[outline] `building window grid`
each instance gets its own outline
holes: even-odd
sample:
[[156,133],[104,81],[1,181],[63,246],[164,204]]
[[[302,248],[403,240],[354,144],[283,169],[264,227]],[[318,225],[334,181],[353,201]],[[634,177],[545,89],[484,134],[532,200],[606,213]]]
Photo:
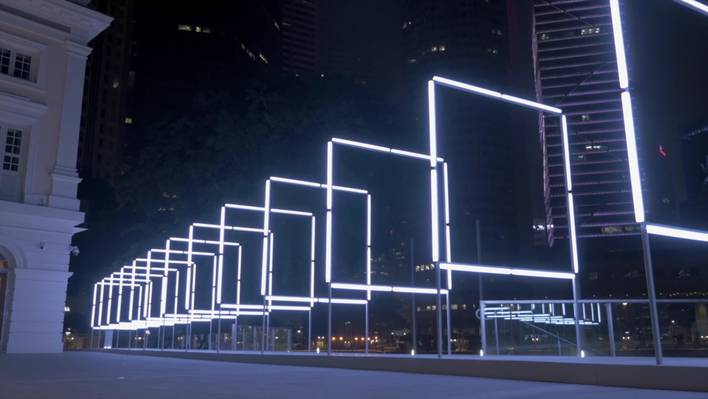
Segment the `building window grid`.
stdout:
[[18,172],[20,165],[22,134],[22,130],[8,128],[6,136],[4,149],[2,169],[5,171]]
[[0,73],[13,76],[25,80],[32,80],[31,74],[32,56],[12,51],[12,50],[0,47]]

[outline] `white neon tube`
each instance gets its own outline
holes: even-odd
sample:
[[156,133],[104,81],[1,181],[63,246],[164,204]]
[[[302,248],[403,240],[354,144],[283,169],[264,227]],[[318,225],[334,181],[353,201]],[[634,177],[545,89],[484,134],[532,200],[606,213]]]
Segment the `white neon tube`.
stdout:
[[[363,189],[352,188],[348,187],[333,185],[332,184],[332,189],[336,191],[351,192],[351,193],[364,194],[364,195],[368,193],[368,191]],[[326,188],[327,184],[323,186]]]
[[316,250],[315,246],[316,238],[316,219],[313,215],[311,218],[311,234],[310,257],[310,299],[311,297],[310,306],[314,305],[314,299],[315,286],[315,264]]
[[[224,241],[225,230],[222,227],[219,231],[219,243],[218,252],[219,250],[218,259],[218,272],[216,284],[217,291],[216,296],[216,303],[221,303],[222,299],[222,281],[223,273]],[[226,208],[222,206],[220,213],[220,225],[223,227],[225,224],[225,214]]]
[[541,277],[563,279],[574,279],[574,274],[570,273],[547,271],[515,268],[488,266],[451,263],[441,263],[440,267],[443,269],[456,271],[482,273],[536,277]]
[[[434,76],[432,81],[443,85],[449,87],[485,96],[496,98],[501,98],[502,94],[498,92],[486,89],[468,84],[437,76]],[[430,82],[429,85],[430,88]]]
[[265,206],[263,226],[262,250],[261,271],[261,295],[266,295],[267,271],[268,241],[270,202],[270,180],[266,180],[265,187],[265,201],[264,199]]
[[618,0],[609,0],[612,24],[616,61],[618,72],[619,84],[621,89],[627,89],[629,84],[624,42],[623,36],[622,25],[619,3]]
[[[332,298],[331,302],[333,303],[331,304],[342,304],[359,305],[363,305],[367,304],[367,300],[351,299],[336,298]],[[329,298],[318,298],[318,302],[321,303],[329,303]]]
[[294,311],[307,311],[311,310],[311,307],[307,306],[303,306],[283,305],[269,305],[268,308],[269,311],[275,310]]
[[625,133],[627,148],[630,177],[636,222],[641,223],[645,221],[645,217],[642,193],[641,182],[639,167],[635,133],[631,97],[629,92],[625,91],[621,95]]
[[327,184],[326,193],[326,226],[325,249],[325,283],[331,283],[331,271],[332,231],[332,216],[333,194],[332,190],[333,178],[333,144],[331,140],[327,144],[327,161],[326,186]]
[[390,152],[391,149],[387,147],[370,144],[351,140],[336,138],[332,138],[332,142],[345,145],[376,151],[383,152]]
[[510,102],[525,106],[536,109],[541,111],[545,111],[556,114],[561,114],[562,110],[558,108],[539,103],[521,98],[505,94],[502,94],[500,99]]
[[573,191],[572,183],[571,172],[570,153],[569,138],[567,123],[567,119],[565,115],[562,115],[561,118],[562,134],[562,138],[563,152],[566,182],[567,191]]
[[[249,227],[231,226],[223,226],[227,230],[239,231],[250,232],[263,232],[265,229],[253,228]],[[193,223],[192,226],[195,227],[215,229],[219,229],[222,227],[217,224],[199,223]]]
[[314,298],[310,297],[292,296],[273,295],[269,295],[265,298],[270,301],[291,302],[298,302],[303,303],[312,302]]
[[300,211],[292,210],[280,209],[276,208],[272,208],[271,211],[272,213],[285,214],[289,215],[302,216],[311,217],[313,213],[309,212]]
[[439,260],[439,233],[438,218],[439,214],[438,203],[438,196],[437,161],[437,143],[436,120],[435,89],[435,85],[434,81],[428,81],[428,105],[429,127],[430,163],[430,178],[431,200],[431,231],[432,253],[432,261],[436,264]]
[[111,317],[112,311],[111,313],[112,308],[113,296],[113,286],[111,283],[109,286],[108,298],[107,315],[107,323],[110,324],[111,322]]
[[97,297],[98,285],[94,283],[92,302],[91,315],[90,324],[92,328],[96,323],[95,322],[95,317],[97,301]]
[[162,279],[161,288],[160,313],[160,316],[163,316],[166,312],[167,290],[168,275],[170,248],[170,243],[169,239],[166,243],[166,250],[163,264],[164,268],[164,274]]
[[268,271],[268,295],[272,295],[272,285],[273,259],[274,237],[275,236],[271,233],[269,237],[269,255],[268,264],[269,262]]
[[226,208],[235,209],[245,210],[258,211],[263,211],[264,209],[263,207],[253,206],[248,205],[236,204],[234,204],[228,203],[224,205]]
[[320,188],[321,184],[313,182],[295,179],[285,178],[273,176],[271,176],[270,179],[271,181],[292,184],[312,187],[319,188]]
[[572,193],[567,193],[568,217],[568,223],[571,242],[571,257],[572,265],[574,273],[579,273],[579,261],[577,243],[577,237],[575,220],[574,197]]
[[688,7],[707,16],[708,16],[708,5],[702,3],[696,0],[675,0],[676,2],[680,4]]
[[688,229],[656,224],[647,224],[646,227],[648,233],[654,235],[698,241],[704,242],[708,242],[708,232],[696,230]]
[[[371,213],[372,209],[371,199],[371,195],[367,194],[366,203],[367,208],[366,225],[366,284],[371,286],[371,252],[372,232]],[[367,300],[371,300],[371,291],[367,291]]]
[[430,155],[410,151],[395,149],[391,148],[390,151],[393,154],[405,156],[424,160],[428,160],[430,159]]
[[406,287],[398,287],[394,286],[393,288],[392,286],[392,291],[396,293],[406,293],[431,294],[437,294],[437,289],[432,288],[428,288]]
[[103,304],[104,292],[105,288],[104,284],[100,284],[100,295],[98,313],[98,325],[102,325],[103,323],[102,319],[103,311]]
[[241,287],[241,283],[242,261],[242,249],[240,246],[238,249],[237,271],[237,284],[236,303],[240,305]]
[[216,292],[218,265],[217,258],[215,257],[216,258],[212,258],[212,279],[211,302],[211,311],[215,310],[216,300]]
[[188,241],[188,249],[187,260],[188,264],[185,283],[185,309],[188,310],[190,309],[190,302],[189,300],[191,291],[192,271],[192,242],[194,229],[194,225],[189,226]]
[[[443,164],[443,174],[444,196],[444,206],[445,228],[446,262],[452,262],[451,246],[451,242],[449,202],[448,175],[448,169],[447,164],[445,161]],[[447,288],[452,290],[452,273],[449,269],[447,272]]]
[[524,269],[511,269],[511,274],[517,276],[542,277],[560,279],[574,279],[574,273],[557,272],[547,271],[543,271]]
[[355,290],[362,291],[368,291],[389,292],[393,292],[393,287],[389,286],[377,285],[359,284],[340,283],[331,283],[331,287],[334,289]]

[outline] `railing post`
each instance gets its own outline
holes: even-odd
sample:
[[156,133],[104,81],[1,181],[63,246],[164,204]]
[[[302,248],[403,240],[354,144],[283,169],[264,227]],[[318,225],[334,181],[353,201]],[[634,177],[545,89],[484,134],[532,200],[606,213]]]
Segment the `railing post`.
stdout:
[[649,304],[650,319],[655,353],[656,364],[659,365],[663,363],[663,353],[661,341],[661,334],[660,330],[658,308],[656,298],[656,292],[654,280],[653,268],[650,243],[648,234],[645,223],[641,223],[641,236],[645,270],[647,290],[647,296]]
[[606,317],[608,325],[608,337],[610,353],[610,356],[616,356],[616,344],[614,332],[614,324],[613,315],[612,304],[613,303],[609,302],[605,304],[606,312]]

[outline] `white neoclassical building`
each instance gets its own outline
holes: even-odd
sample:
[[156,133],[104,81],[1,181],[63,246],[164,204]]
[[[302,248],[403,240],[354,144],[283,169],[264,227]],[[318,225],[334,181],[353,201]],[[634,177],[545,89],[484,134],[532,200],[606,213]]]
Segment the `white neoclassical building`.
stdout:
[[79,181],[76,166],[83,89],[86,59],[92,50],[86,44],[110,24],[112,19],[76,3],[63,0],[0,0],[0,351],[9,353],[28,352],[58,352],[62,350],[62,328],[72,237],[84,219],[76,195]]

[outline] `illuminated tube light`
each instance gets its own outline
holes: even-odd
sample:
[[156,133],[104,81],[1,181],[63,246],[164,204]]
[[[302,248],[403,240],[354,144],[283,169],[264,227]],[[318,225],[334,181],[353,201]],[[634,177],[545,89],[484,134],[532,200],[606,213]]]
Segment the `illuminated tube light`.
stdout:
[[708,242],[708,232],[674,227],[655,224],[647,224],[646,227],[648,233],[650,234],[674,238],[684,239],[697,241]]
[[501,93],[464,83],[441,77],[434,76],[432,80],[437,83],[441,84],[445,86],[458,89],[469,92],[486,96],[500,99],[503,95]]
[[571,173],[570,152],[569,137],[567,123],[567,119],[565,115],[561,116],[562,133],[563,155],[564,159],[564,163],[567,191],[573,191]]
[[[218,272],[216,284],[217,292],[216,297],[216,303],[221,303],[222,297],[222,286],[223,268],[224,246],[223,244],[225,231],[222,227],[219,231],[219,245],[218,249],[219,253],[218,258]],[[220,225],[223,227],[225,224],[225,209],[226,209],[223,205],[220,210]]]
[[255,310],[263,309],[264,306],[261,304],[256,305],[246,304],[228,304],[222,303],[220,307],[223,309],[234,309],[238,310],[245,309],[252,309],[250,310],[257,309]]
[[556,114],[561,114],[562,110],[558,108],[535,102],[506,94],[502,94],[500,99],[510,102],[522,105],[542,111],[545,111]]
[[270,211],[273,213],[292,215],[298,216],[302,216],[311,217],[313,213],[309,212],[300,211],[292,210],[280,209],[276,208],[272,208]]
[[[367,190],[361,189],[352,188],[334,185],[333,184],[332,189],[336,191],[341,191],[354,193],[363,194],[367,194],[368,192]],[[326,185],[323,186],[326,188]]]
[[391,148],[390,151],[393,154],[405,156],[419,159],[428,160],[429,160],[431,155],[414,152],[396,149]]
[[270,199],[270,180],[266,180],[265,187],[265,203],[263,229],[262,248],[261,271],[261,282],[260,293],[262,296],[266,294],[267,272],[268,243],[269,235],[268,237],[269,223]]
[[571,258],[574,273],[579,273],[579,261],[577,243],[577,237],[575,219],[574,198],[572,193],[567,194],[568,215],[569,229],[570,233],[571,245]]
[[[224,226],[224,229],[229,230],[237,231],[252,232],[263,232],[268,230],[266,229],[254,228],[250,227],[230,226]],[[221,229],[221,226],[217,224],[199,223],[193,223],[192,226],[195,227],[215,229]]]
[[345,145],[366,149],[375,151],[384,152],[390,152],[391,149],[387,147],[370,144],[351,140],[336,138],[332,138],[332,142]]
[[408,293],[429,294],[437,294],[437,289],[433,288],[427,288],[405,287],[398,287],[394,286],[393,288],[392,286],[392,291],[398,293]]
[[268,309],[269,311],[274,310],[305,311],[310,311],[311,307],[307,306],[303,306],[281,305],[268,305]]
[[678,3],[688,7],[707,16],[708,16],[708,5],[702,3],[696,0],[674,0]]
[[[443,163],[443,174],[444,196],[444,205],[445,227],[446,258],[446,262],[452,262],[451,245],[450,220],[449,205],[448,173],[447,162]],[[452,273],[449,269],[447,272],[447,288],[452,290]]]
[[[367,300],[351,299],[338,298],[334,298],[330,301],[334,304],[344,304],[359,305],[363,305],[367,304]],[[323,303],[329,303],[329,298],[318,298],[318,302]]]
[[[371,195],[367,195],[367,202],[366,231],[366,284],[371,286],[371,240],[372,236],[371,211]],[[367,300],[371,300],[371,291],[367,291]]]
[[94,284],[93,291],[92,303],[91,314],[91,318],[90,323],[91,321],[91,327],[92,327],[98,323],[95,323],[95,315],[96,311],[97,299],[98,284]]
[[635,222],[640,223],[645,221],[644,207],[643,202],[637,151],[632,105],[630,93],[626,91],[621,94],[625,134],[627,148],[631,185],[635,216]]
[[311,219],[311,235],[310,258],[310,299],[311,297],[310,306],[314,305],[314,301],[313,301],[315,289],[314,287],[315,283],[315,261],[316,251],[315,247],[316,237],[316,218],[313,216]]
[[621,17],[620,13],[619,0],[609,0],[610,6],[613,34],[615,51],[617,68],[618,71],[619,83],[621,89],[627,89],[629,84],[628,77],[628,73],[626,59],[624,43]]
[[327,144],[327,150],[326,197],[326,226],[325,249],[325,283],[331,283],[331,258],[332,244],[331,240],[332,228],[332,212],[333,194],[332,190],[333,178],[333,144],[331,140]]
[[270,180],[277,182],[292,184],[312,187],[319,188],[320,188],[322,184],[313,182],[301,180],[286,178],[272,176],[271,175]]
[[438,200],[438,192],[437,187],[438,183],[437,174],[437,143],[436,120],[435,89],[435,85],[434,81],[428,81],[428,105],[429,127],[430,163],[430,178],[431,200],[431,226],[432,260],[435,263],[439,262],[439,232],[438,219],[439,215]]
[[265,298],[270,301],[296,302],[310,302],[314,299],[310,297],[289,296],[269,295]]
[[334,289],[357,290],[361,291],[365,291],[369,290],[371,291],[388,292],[392,292],[393,287],[389,286],[376,285],[360,284],[338,283],[332,283],[331,286]]
[[245,210],[258,211],[263,211],[264,209],[263,207],[238,204],[232,204],[228,203],[224,205],[226,208],[235,209]]
[[574,279],[574,273],[569,273],[548,271],[499,267],[475,265],[441,263],[440,267],[443,269],[457,271],[483,273],[521,276],[534,277],[540,277],[562,279]]

